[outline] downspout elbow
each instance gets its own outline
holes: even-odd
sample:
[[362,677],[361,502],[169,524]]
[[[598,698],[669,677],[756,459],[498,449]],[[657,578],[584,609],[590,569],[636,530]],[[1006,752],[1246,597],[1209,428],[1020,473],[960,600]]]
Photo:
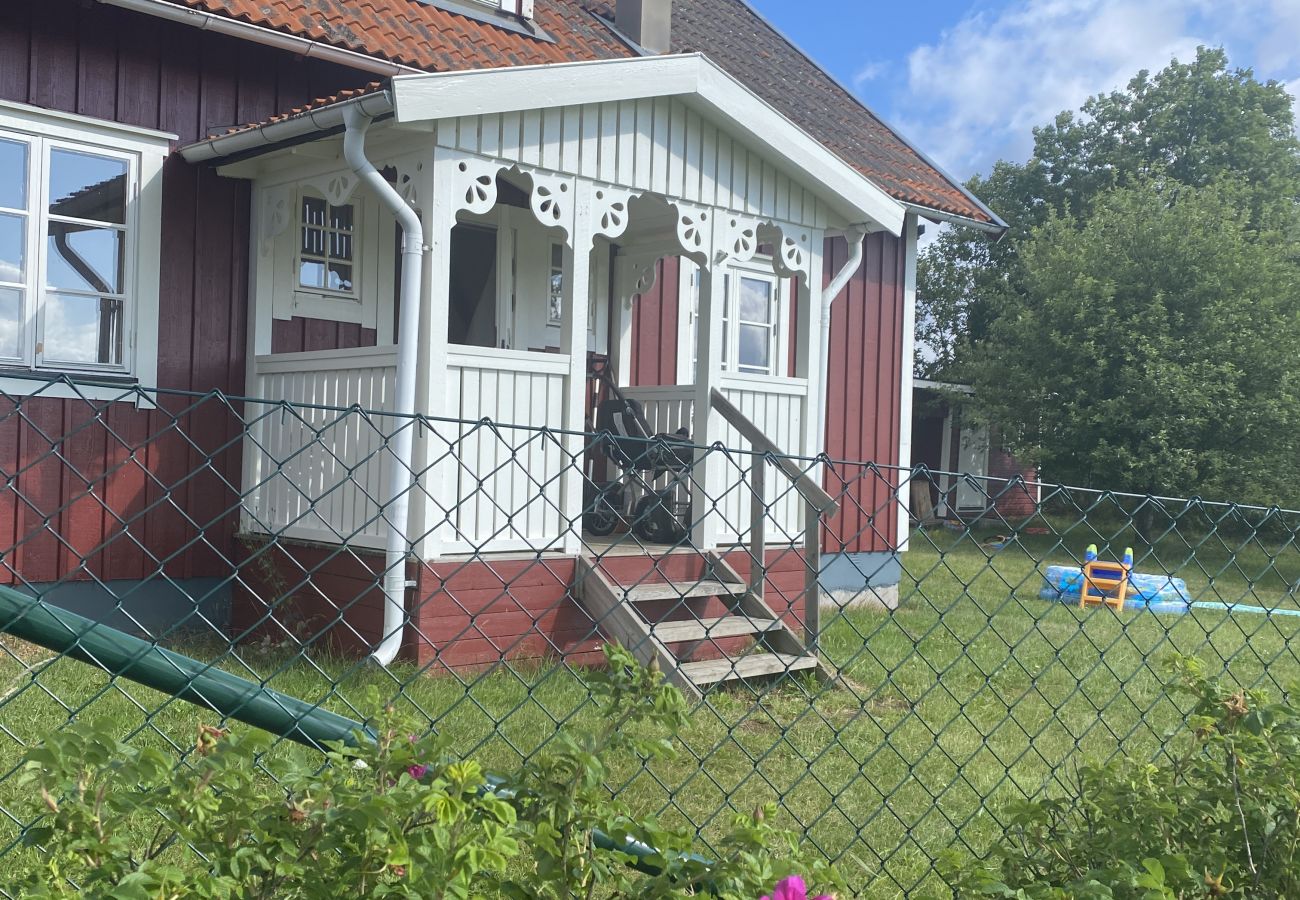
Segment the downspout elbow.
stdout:
[[817,440],[825,447],[829,369],[829,352],[832,306],[834,301],[857,273],[864,257],[864,245],[868,229],[863,226],[852,226],[844,234],[849,250],[849,257],[822,292],[820,310],[820,364],[822,375],[819,391]]
[[387,527],[385,557],[383,630],[380,644],[372,652],[370,660],[384,667],[392,663],[400,650],[406,621],[406,564],[412,548],[409,536],[410,494],[416,485],[413,464],[418,364],[418,342],[421,286],[423,279],[424,232],[419,216],[367,158],[365,150],[366,133],[372,120],[358,104],[344,108],[344,158],[348,166],[396,218],[402,230],[402,268],[393,414],[394,430],[386,442],[392,460],[382,508]]

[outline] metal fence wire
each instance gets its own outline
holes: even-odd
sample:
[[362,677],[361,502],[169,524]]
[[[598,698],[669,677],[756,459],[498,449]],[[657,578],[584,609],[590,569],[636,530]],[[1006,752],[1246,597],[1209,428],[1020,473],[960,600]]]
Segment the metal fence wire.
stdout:
[[[21,397],[0,395],[0,579],[19,590],[324,709],[363,719],[370,688],[406,706],[491,769],[507,770],[528,760],[562,727],[580,727],[593,708],[585,679],[603,641],[619,639],[679,681],[693,702],[681,758],[668,767],[627,760],[607,785],[641,810],[693,831],[705,853],[734,814],[775,799],[785,823],[834,863],[859,896],[943,896],[935,859],[949,847],[981,855],[1002,836],[1009,803],[1064,789],[1077,762],[1155,758],[1186,711],[1162,686],[1164,658],[1195,654],[1236,684],[1284,693],[1299,673],[1300,512],[1143,496],[836,460],[783,457],[753,445],[698,447],[674,436],[641,441],[481,422],[401,418],[355,406],[307,405],[130,388],[114,401],[92,400],[64,379]],[[18,765],[26,750],[79,717],[112,719],[125,739],[166,748],[182,762],[210,711],[5,634],[0,641],[0,886],[34,863],[21,838],[35,814],[16,788]],[[386,581],[393,434],[412,428],[419,462],[407,475],[410,520],[399,579]],[[1080,604],[1078,573],[1092,544],[1103,562],[1134,552],[1129,602]],[[367,660],[385,636],[386,586],[401,588],[400,654],[385,667]],[[274,753],[307,752],[282,741]]]

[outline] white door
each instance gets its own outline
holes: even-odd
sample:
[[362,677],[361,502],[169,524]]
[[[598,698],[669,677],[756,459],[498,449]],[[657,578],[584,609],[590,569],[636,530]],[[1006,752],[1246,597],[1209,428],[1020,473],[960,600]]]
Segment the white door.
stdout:
[[987,428],[980,426],[968,426],[963,424],[960,430],[958,465],[958,472],[963,476],[976,476],[973,478],[959,477],[956,495],[956,503],[958,510],[983,510],[988,504],[988,486],[984,478],[988,470],[988,435]]

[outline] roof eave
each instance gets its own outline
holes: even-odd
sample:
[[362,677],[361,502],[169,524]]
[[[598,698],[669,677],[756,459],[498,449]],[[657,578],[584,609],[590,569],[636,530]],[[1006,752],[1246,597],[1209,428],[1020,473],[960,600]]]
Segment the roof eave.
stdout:
[[385,89],[340,101],[268,124],[260,125],[213,137],[182,147],[180,153],[187,162],[198,164],[219,161],[229,163],[323,136],[344,127],[344,110],[350,106],[359,106],[368,117],[378,119],[391,116],[394,108],[390,91]]
[[399,123],[636,99],[681,96],[706,107],[715,120],[759,144],[793,170],[850,224],[874,226],[901,235],[906,209],[890,195],[720,67],[699,53],[638,58],[398,76],[392,82],[394,117]]
[[988,210],[985,211],[992,221],[984,221],[942,210],[932,207],[905,201],[903,205],[909,210],[934,221],[947,223],[975,229],[994,236],[995,240],[999,240],[1009,230],[1009,226],[997,215]]

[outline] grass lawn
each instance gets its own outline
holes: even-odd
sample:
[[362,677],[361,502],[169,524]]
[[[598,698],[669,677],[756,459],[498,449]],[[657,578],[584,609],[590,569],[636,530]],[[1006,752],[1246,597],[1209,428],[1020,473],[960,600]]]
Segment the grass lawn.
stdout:
[[[732,812],[748,813],[762,801],[781,797],[787,817],[830,857],[862,897],[945,896],[930,859],[953,844],[980,850],[999,838],[998,816],[1007,801],[1048,789],[1081,759],[1109,759],[1121,752],[1145,759],[1159,752],[1162,737],[1180,718],[1180,710],[1162,688],[1161,661],[1176,653],[1198,655],[1242,683],[1280,688],[1300,679],[1300,618],[1198,610],[1182,617],[1079,609],[1038,599],[1039,565],[1071,561],[1053,537],[1027,537],[999,551],[985,550],[975,535],[941,531],[917,534],[905,559],[900,611],[856,610],[824,622],[823,650],[845,677],[839,688],[794,680],[761,694],[742,688],[716,693],[693,713],[675,764],[648,768],[631,761],[618,773],[618,786],[638,808],[716,836]],[[0,663],[0,806],[25,816],[34,808],[8,774],[28,745],[84,707],[84,715],[112,718],[139,740],[192,746],[196,723],[213,717],[135,685],[113,682],[79,663],[49,660],[50,653],[8,641],[14,655]],[[579,673],[558,667],[499,670],[469,682],[394,670],[407,699],[491,768],[513,767],[565,722],[579,727],[592,716]],[[1191,553],[1182,537],[1163,541],[1139,568],[1153,572],[1158,565],[1187,579],[1194,598],[1295,608],[1300,555],[1293,545],[1237,547],[1213,537]],[[243,660],[278,689],[349,714],[371,684],[390,696],[399,686],[392,676],[340,660],[295,661],[242,647]],[[0,860],[0,885],[24,862],[16,849]],[[0,847],[17,837],[17,824],[0,820]],[[1075,553],[1097,536],[1076,532],[1065,539]],[[286,745],[277,754],[307,754]],[[227,668],[248,672],[232,658]]]

